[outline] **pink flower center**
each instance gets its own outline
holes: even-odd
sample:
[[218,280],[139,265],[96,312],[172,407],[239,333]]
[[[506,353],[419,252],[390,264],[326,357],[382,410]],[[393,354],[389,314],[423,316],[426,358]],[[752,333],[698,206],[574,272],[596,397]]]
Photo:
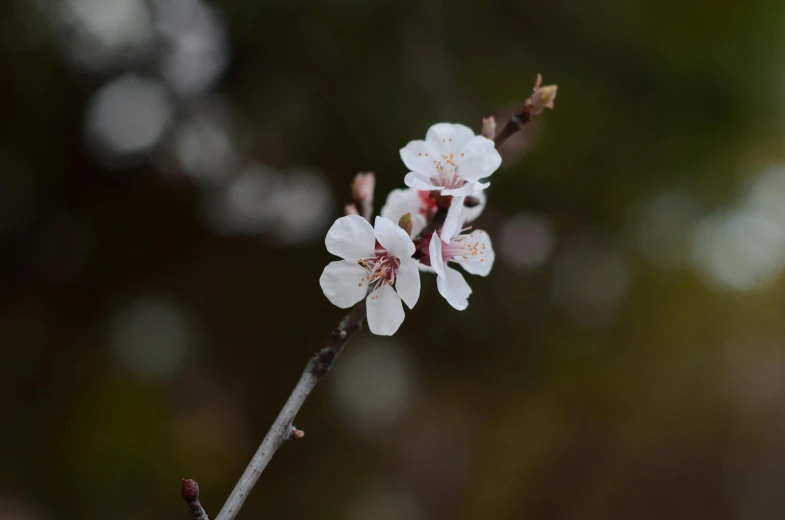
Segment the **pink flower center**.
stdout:
[[467,261],[482,262],[486,261],[482,257],[488,244],[475,240],[475,234],[484,234],[481,230],[467,235],[460,235],[453,237],[450,243],[442,242],[442,255],[445,261],[453,261],[458,262]]
[[400,266],[400,260],[396,257],[390,255],[388,251],[382,247],[377,243],[374,256],[365,257],[358,260],[358,264],[365,268],[368,274],[362,278],[359,285],[367,282],[368,286],[371,291],[375,290],[380,287],[383,283],[388,283],[391,287],[394,284],[397,271]]
[[463,180],[458,172],[458,166],[454,161],[454,153],[450,153],[450,156],[444,155],[442,156],[446,162],[439,162],[435,165],[436,173],[431,177],[431,181],[434,186],[440,186],[449,189],[457,189],[462,187],[467,182]]

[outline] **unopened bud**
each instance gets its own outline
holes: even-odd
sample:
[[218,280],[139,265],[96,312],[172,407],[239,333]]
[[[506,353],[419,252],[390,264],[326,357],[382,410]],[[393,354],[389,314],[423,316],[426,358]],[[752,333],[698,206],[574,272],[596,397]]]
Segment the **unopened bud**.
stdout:
[[494,117],[490,116],[482,119],[482,126],[481,135],[489,139],[494,139],[496,132],[497,125]]
[[351,203],[352,204],[347,204],[344,209],[345,216],[346,215],[355,215],[359,214],[359,213],[355,204]]
[[550,85],[543,87],[541,85],[542,81],[542,77],[539,73],[534,87],[532,96],[526,102],[529,114],[532,119],[537,116],[546,108],[553,109],[558,87],[557,85]]
[[352,196],[355,202],[372,202],[375,188],[375,176],[373,172],[369,172],[365,173],[358,173],[355,177],[352,183]]
[[407,213],[401,217],[398,224],[407,234],[411,236],[412,231],[413,227],[413,223],[411,213]]
[[182,478],[182,482],[181,493],[183,498],[190,501],[199,499],[199,485],[195,480]]

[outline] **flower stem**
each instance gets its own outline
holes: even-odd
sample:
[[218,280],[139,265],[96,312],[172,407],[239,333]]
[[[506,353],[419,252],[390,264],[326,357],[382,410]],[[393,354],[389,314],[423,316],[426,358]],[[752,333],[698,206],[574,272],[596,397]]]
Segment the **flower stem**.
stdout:
[[284,442],[289,439],[302,437],[302,433],[293,435],[292,424],[297,414],[312,390],[330,371],[335,361],[342,352],[346,344],[353,334],[362,328],[362,324],[366,316],[366,300],[362,300],[343,318],[328,340],[325,346],[311,357],[294,389],[250,462],[216,518],[216,520],[234,520],[245,500],[273,456]]

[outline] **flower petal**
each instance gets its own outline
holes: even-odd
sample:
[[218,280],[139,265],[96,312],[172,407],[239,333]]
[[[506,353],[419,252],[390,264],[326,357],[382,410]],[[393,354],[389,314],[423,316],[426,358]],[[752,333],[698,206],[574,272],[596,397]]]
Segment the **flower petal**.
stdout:
[[377,216],[375,220],[375,225],[374,229],[376,240],[390,253],[401,260],[411,258],[415,251],[415,246],[412,240],[407,233],[395,223],[385,218]]
[[491,272],[495,259],[495,254],[491,242],[490,235],[482,230],[475,230],[465,239],[473,244],[477,243],[479,255],[467,255],[467,259],[460,258],[454,261],[459,264],[468,272],[475,275],[486,276]]
[[397,331],[403,321],[405,316],[401,299],[396,291],[386,283],[382,283],[379,288],[375,290],[366,298],[367,308],[367,316],[368,326],[371,332],[378,335],[392,335]]
[[427,191],[440,190],[444,187],[438,186],[434,186],[428,176],[423,174],[412,172],[408,172],[404,179],[404,183],[411,188],[421,191]]
[[419,235],[427,225],[427,219],[422,215],[420,213],[412,215],[412,226],[411,237],[415,237]]
[[320,285],[326,297],[335,305],[341,308],[349,308],[364,298],[368,291],[367,270],[353,261],[345,260],[332,261],[326,266],[320,278]]
[[479,190],[474,192],[471,196],[479,200],[479,204],[473,207],[464,206],[463,215],[465,218],[465,222],[471,222],[477,219],[482,213],[486,205],[487,197],[483,190]]
[[445,269],[445,278],[437,277],[437,287],[439,292],[447,301],[453,307],[458,310],[465,310],[468,306],[468,297],[472,291],[470,287],[463,277],[458,271],[447,266]]
[[453,237],[457,235],[463,222],[463,215],[464,209],[463,205],[464,201],[464,197],[454,197],[448,210],[442,230],[442,238],[446,243],[450,243]]
[[439,123],[430,127],[426,134],[426,143],[440,155],[438,156],[454,153],[463,149],[465,144],[475,136],[474,132],[469,128],[461,124],[445,123]]
[[349,215],[337,219],[328,232],[325,241],[326,247],[329,252],[346,260],[353,261],[373,255],[376,241],[373,228],[364,218],[358,215]]
[[422,263],[418,263],[418,270],[423,273],[437,274],[436,273],[436,271],[430,266],[428,266]]
[[420,277],[418,269],[418,262],[411,258],[406,260],[402,260],[401,264],[397,271],[395,284],[395,288],[401,298],[410,309],[414,307],[418,300],[420,293],[421,286]]
[[462,178],[468,181],[478,180],[489,176],[495,172],[499,167],[502,160],[499,153],[496,149],[493,141],[481,136],[476,136],[466,142],[461,151],[464,155],[460,158],[456,157],[456,161]]
[[440,278],[444,278],[445,276],[444,272],[445,264],[442,253],[442,243],[437,233],[433,232],[429,246],[429,255],[432,269]]
[[405,147],[400,150],[400,156],[403,162],[409,170],[429,176],[434,170],[434,160],[441,158],[438,150],[434,150],[431,146],[424,141],[420,140],[416,140],[408,143]]
[[419,212],[421,207],[421,202],[417,190],[408,188],[406,189],[394,189],[388,195],[385,203],[380,212],[380,216],[395,222],[407,213],[415,214]]
[[426,220],[420,213],[422,202],[418,194],[418,190],[412,189],[396,189],[391,191],[387,198],[385,205],[381,208],[380,215],[394,222],[398,222],[403,215],[410,213],[412,217],[412,229],[411,236],[413,237],[418,235],[426,225]]
[[[462,197],[473,194],[481,184],[472,182],[468,182],[463,186],[459,188],[451,189],[443,189],[440,193],[441,195],[457,197]],[[491,184],[489,183],[482,188],[489,186]]]

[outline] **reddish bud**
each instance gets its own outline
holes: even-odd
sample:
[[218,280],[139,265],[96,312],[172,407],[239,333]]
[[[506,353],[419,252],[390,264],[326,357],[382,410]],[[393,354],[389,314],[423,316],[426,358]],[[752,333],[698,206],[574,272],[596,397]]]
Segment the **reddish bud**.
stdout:
[[375,176],[373,172],[368,172],[366,173],[358,173],[355,177],[352,183],[352,196],[355,202],[372,202],[373,200],[375,185]]
[[182,490],[181,492],[184,499],[189,500],[195,500],[199,498],[199,485],[195,480],[183,478],[182,481]]

